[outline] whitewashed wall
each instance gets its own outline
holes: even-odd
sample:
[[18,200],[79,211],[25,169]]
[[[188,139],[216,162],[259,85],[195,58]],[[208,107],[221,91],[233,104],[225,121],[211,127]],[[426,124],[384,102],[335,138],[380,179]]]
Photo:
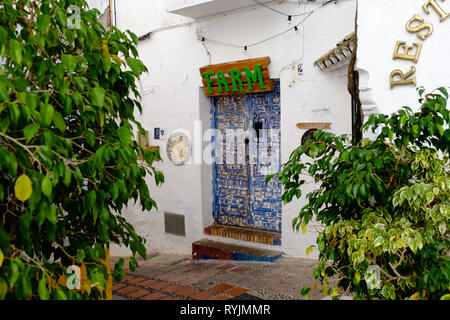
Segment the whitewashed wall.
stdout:
[[[293,31],[258,46],[249,48],[247,52],[240,48],[233,48],[205,42],[211,56],[197,38],[198,32],[209,38],[225,42],[245,45],[271,36],[294,26],[302,17],[294,17],[290,25],[285,17],[258,6],[196,21],[166,12],[171,1],[117,0],[117,25],[121,30],[130,29],[139,36],[153,30],[162,29],[139,43],[140,57],[149,69],[149,73],[141,79],[144,111],[140,118],[145,128],[152,133],[154,127],[160,127],[169,132],[181,127],[193,134],[195,121],[203,120],[203,131],[209,128],[209,101],[203,94],[199,67],[206,65],[265,56],[271,56],[269,68],[272,78],[281,78],[281,96],[282,162],[287,161],[291,151],[299,145],[301,137],[305,130],[299,130],[295,125],[299,122],[332,122],[332,131],[338,134],[351,133],[351,100],[347,90],[347,67],[328,73],[313,67],[313,62],[354,30],[356,1],[351,0],[328,4],[313,14],[297,32]],[[151,144],[160,146],[164,162],[156,165],[165,173],[166,183],[156,188],[150,176],[148,179],[152,195],[158,204],[158,210],[144,213],[137,207],[130,206],[124,214],[135,226],[139,234],[147,238],[149,251],[170,252],[191,254],[191,243],[204,237],[202,228],[212,222],[211,211],[212,196],[210,170],[208,166],[191,164],[178,167],[171,164],[166,155],[166,140],[150,140]],[[300,200],[283,207],[282,251],[293,256],[305,256],[305,249],[315,242],[316,233],[310,229],[305,235],[292,232],[291,222],[304,203]],[[164,212],[184,214],[186,222],[186,238],[164,234]],[[296,13],[307,12],[316,7],[316,3],[300,4],[275,2],[274,7],[285,12]],[[122,255],[127,253],[125,249],[113,247],[112,255]],[[297,65],[300,61],[304,66],[304,75],[298,76]],[[246,242],[240,244],[261,247],[265,246]],[[236,242],[227,238],[223,241]]]
[[[406,105],[410,106],[415,110],[419,109],[418,96],[414,85],[397,86],[391,89],[389,79],[392,71],[398,69],[406,73],[414,66],[417,70],[416,74],[417,86],[423,86],[428,92],[438,87],[450,85],[450,62],[448,58],[450,51],[450,17],[441,23],[439,13],[429,6],[430,15],[426,13],[423,7],[429,0],[358,0],[358,51],[357,68],[360,73],[360,85],[363,108],[366,116],[372,113],[391,113]],[[423,44],[419,59],[417,63],[410,61],[393,59],[395,45],[397,41],[405,41],[410,47],[414,42]],[[434,33],[424,41],[418,38],[417,34],[408,32],[405,25],[416,14],[420,16],[433,25]],[[450,1],[436,0],[437,4],[446,12],[450,13]],[[416,53],[415,49],[411,49],[411,54]],[[417,26],[419,22],[412,25]]]
[[97,9],[102,13],[108,8],[109,4],[109,0],[87,0],[89,7],[93,9],[93,8]]

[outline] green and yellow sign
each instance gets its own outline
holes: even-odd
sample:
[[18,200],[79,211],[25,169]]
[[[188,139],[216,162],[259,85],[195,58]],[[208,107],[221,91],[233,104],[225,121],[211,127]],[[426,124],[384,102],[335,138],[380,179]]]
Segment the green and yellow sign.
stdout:
[[214,65],[210,65],[200,68],[200,72],[202,79],[206,96],[217,96],[231,94],[253,93],[270,91],[274,89],[274,82],[270,79],[270,75],[268,69],[268,64],[271,62],[269,57],[258,58]]

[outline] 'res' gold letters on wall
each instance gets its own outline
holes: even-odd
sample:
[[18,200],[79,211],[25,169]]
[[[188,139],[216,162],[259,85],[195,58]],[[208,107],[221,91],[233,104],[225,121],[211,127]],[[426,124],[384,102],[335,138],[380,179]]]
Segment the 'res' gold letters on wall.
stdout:
[[[417,63],[419,60],[422,47],[422,43],[413,43],[411,46],[404,41],[397,41],[395,45],[393,59],[395,60],[400,59],[410,61]],[[406,23],[406,30],[411,33],[416,33],[418,38],[423,41],[426,41],[428,37],[432,35],[434,31],[434,26],[416,13],[413,18]],[[397,69],[391,72],[390,77],[390,86],[392,90],[395,86],[407,85],[416,85],[416,77],[414,76],[416,72],[416,69],[413,65],[410,70],[405,73],[401,70]],[[450,17],[450,13],[446,12],[438,3],[440,1],[446,1],[444,0],[428,0],[422,7],[426,14],[430,15],[432,11],[438,14],[440,19],[441,23]]]
[[[396,85],[406,85],[411,84],[416,85],[416,79],[415,77],[410,79],[407,79],[414,75],[416,71],[416,67],[412,66],[410,71],[409,72],[405,74],[400,70],[394,70],[391,74],[390,79],[391,85],[391,89]],[[395,80],[395,78],[397,78],[400,77],[400,80]]]
[[[407,31],[411,33],[417,33],[417,37],[418,37],[423,41],[433,33],[434,29],[432,24],[424,22],[425,20],[416,14],[413,18],[409,20],[406,26]],[[414,26],[411,25],[416,22],[421,22],[421,24]],[[426,30],[427,29],[429,30],[425,33],[423,34],[419,33],[423,30]]]
[[[419,58],[422,46],[422,44],[420,43],[413,43],[413,46],[417,47],[416,48],[416,53],[412,55],[410,52],[412,48],[411,46],[407,46],[406,43],[407,42],[397,41],[395,48],[394,55],[393,59],[400,59],[411,60],[415,62],[417,62]],[[404,50],[401,53],[400,50]]]

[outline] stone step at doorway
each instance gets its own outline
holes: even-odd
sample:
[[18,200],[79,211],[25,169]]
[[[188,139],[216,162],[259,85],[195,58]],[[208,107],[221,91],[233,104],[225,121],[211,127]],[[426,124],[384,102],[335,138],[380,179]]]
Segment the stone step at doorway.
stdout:
[[217,224],[213,224],[204,228],[204,234],[208,235],[221,237],[230,238],[237,240],[241,240],[245,241],[262,243],[268,245],[281,246],[281,233],[242,227],[238,226],[233,226]]
[[280,251],[253,248],[232,244],[230,244],[214,241],[207,239],[203,239],[192,243],[192,256],[193,260],[208,260],[212,259],[219,260],[252,261],[259,262],[274,262],[283,255]]

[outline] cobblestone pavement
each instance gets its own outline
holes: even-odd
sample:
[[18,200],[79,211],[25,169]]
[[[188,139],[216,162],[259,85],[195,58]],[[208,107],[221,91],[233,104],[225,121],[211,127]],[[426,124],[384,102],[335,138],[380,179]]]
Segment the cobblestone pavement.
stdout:
[[[302,287],[306,285],[312,287],[314,283],[312,272],[317,264],[317,260],[286,257],[282,257],[274,263],[259,263],[232,261],[211,260],[207,261],[193,261],[190,256],[182,255],[161,255],[155,254],[146,261],[140,261],[138,269],[134,272],[126,271],[127,275],[120,283],[113,286],[114,300],[126,299],[153,300],[227,300],[232,299],[236,300],[251,299],[274,300],[302,300],[306,298],[300,294]],[[311,300],[323,299],[323,295],[318,284],[318,290],[312,291]],[[112,257],[110,262],[114,264],[118,258]]]

